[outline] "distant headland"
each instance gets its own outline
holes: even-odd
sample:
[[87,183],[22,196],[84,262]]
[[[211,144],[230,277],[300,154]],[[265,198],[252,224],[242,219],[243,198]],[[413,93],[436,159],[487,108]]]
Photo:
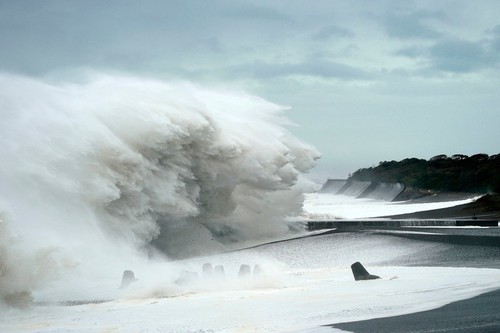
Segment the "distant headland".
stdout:
[[398,218],[447,218],[452,217],[475,216],[486,218],[500,218],[500,154],[493,155],[477,154],[470,156],[458,154],[452,156],[442,155],[434,156],[428,160],[415,158],[409,158],[398,161],[388,161],[380,162],[378,166],[360,169],[354,172],[346,181],[351,183],[358,182],[369,182],[381,184],[402,184],[404,188],[392,201],[412,200],[414,202],[439,201],[455,200],[462,197],[477,194],[485,195],[482,198],[470,204],[458,206],[452,208],[394,216]]
[[378,166],[359,169],[350,176],[348,180],[353,181],[368,181],[386,183],[402,183],[408,188],[428,190],[438,192],[455,192],[491,194],[500,194],[500,154],[493,155],[477,154],[470,156],[458,154],[449,157],[445,155],[437,155],[428,160],[415,158],[409,158],[398,161],[381,161]]

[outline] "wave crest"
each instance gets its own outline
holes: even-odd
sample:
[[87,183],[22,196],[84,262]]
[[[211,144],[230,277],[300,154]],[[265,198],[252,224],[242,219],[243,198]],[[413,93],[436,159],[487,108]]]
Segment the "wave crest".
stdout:
[[285,127],[289,122],[284,115],[285,108],[244,93],[209,90],[190,84],[171,84],[155,80],[123,76],[99,75],[83,83],[47,83],[39,80],[0,74],[0,133],[0,152],[4,160],[0,167],[0,197],[15,220],[15,230],[29,240],[41,232],[48,237],[41,243],[59,246],[68,242],[123,242],[137,248],[153,247],[172,257],[185,257],[222,249],[232,242],[272,236],[288,230],[283,218],[299,212],[307,183],[300,175],[310,169],[319,155],[315,149],[291,136]]

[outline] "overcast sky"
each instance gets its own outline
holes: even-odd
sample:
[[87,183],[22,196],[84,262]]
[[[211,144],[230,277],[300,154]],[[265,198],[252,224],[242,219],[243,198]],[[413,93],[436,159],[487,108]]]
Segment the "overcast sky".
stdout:
[[186,80],[210,87],[228,87],[240,89],[292,108],[287,116],[298,125],[290,129],[295,135],[317,147],[324,156],[313,173],[315,178],[343,177],[361,167],[375,165],[384,160],[398,160],[408,157],[429,158],[438,154],[500,154],[500,0],[451,1],[443,0],[419,1],[383,0],[247,1],[225,0],[214,1],[118,0],[45,1],[0,0],[0,71],[46,78],[70,76],[82,70],[116,71],[171,80]]

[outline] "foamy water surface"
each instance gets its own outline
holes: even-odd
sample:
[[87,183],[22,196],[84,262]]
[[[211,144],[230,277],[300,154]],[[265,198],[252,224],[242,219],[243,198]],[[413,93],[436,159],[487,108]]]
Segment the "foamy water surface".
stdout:
[[393,202],[364,198],[357,199],[349,196],[326,193],[311,193],[306,195],[304,203],[303,214],[300,216],[305,220],[318,220],[351,219],[374,218],[378,217],[403,214],[447,208],[472,202],[480,198],[480,196],[461,200],[424,203],[400,202]]
[[[472,297],[500,287],[500,271],[495,269],[439,267],[403,267],[384,264],[405,256],[423,255],[445,249],[446,245],[412,241],[397,242],[378,235],[336,234],[308,238],[272,244],[252,249],[184,261],[158,264],[154,266],[135,270],[139,280],[126,290],[117,290],[118,278],[113,276],[115,299],[104,303],[69,306],[52,303],[35,305],[29,311],[10,310],[2,315],[1,330],[11,332],[58,332],[62,330],[84,332],[99,332],[111,330],[118,332],[152,332],[157,330],[172,332],[284,332],[313,329],[322,325],[409,313],[436,308],[451,302]],[[381,276],[382,280],[354,281],[349,265],[356,260],[362,261],[371,273]],[[176,285],[173,281],[175,274],[183,270],[199,273],[199,281],[186,285]],[[225,278],[202,276],[201,265],[207,262],[225,267]],[[259,264],[263,271],[262,275],[239,278],[237,273],[241,263],[252,266]],[[50,299],[50,289],[36,295],[39,300]]]
[[[113,75],[93,75],[74,82],[50,82],[3,74],[0,78],[0,156],[0,294],[0,332],[282,332],[316,328],[322,325],[426,310],[500,287],[500,272],[493,269],[434,267],[398,267],[400,259],[446,249],[446,245],[406,241],[401,243],[384,237],[355,234],[326,235],[293,240],[222,254],[216,254],[268,239],[281,240],[291,232],[286,218],[300,214],[304,192],[313,187],[303,176],[320,156],[314,148],[301,142],[286,130],[285,108],[241,92],[208,90],[192,85]],[[310,194],[304,204],[304,219],[357,218],[397,214],[447,207],[470,201],[428,204],[391,203],[335,197],[327,194]],[[374,274],[382,276],[382,280],[355,282],[348,267],[359,260]],[[200,268],[207,262],[225,267],[225,278],[204,275]],[[138,280],[126,289],[118,289],[123,270],[133,270]],[[260,267],[263,273],[241,278],[237,274],[241,264]],[[198,278],[190,281],[178,279],[187,273]]]

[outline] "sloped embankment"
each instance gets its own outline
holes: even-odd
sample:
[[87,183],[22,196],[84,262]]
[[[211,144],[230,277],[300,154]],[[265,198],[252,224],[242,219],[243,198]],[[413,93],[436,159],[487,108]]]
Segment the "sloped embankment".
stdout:
[[405,190],[404,184],[398,183],[389,183],[366,181],[361,181],[337,179],[329,179],[323,186],[320,191],[320,193],[328,193],[340,195],[344,195],[357,198],[368,198],[387,201],[392,201]]
[[[500,195],[496,194],[487,194],[475,201],[470,203],[447,208],[404,214],[389,216],[392,218],[402,218],[400,219],[409,218],[430,219],[453,218],[463,218],[492,219],[496,219],[500,220]],[[449,200],[455,200],[453,197],[460,194],[448,193],[450,194],[442,193],[435,196],[430,196],[426,197],[427,202],[433,199],[437,201],[446,201],[444,199],[446,195],[450,196]],[[439,195],[440,200],[436,199]]]

